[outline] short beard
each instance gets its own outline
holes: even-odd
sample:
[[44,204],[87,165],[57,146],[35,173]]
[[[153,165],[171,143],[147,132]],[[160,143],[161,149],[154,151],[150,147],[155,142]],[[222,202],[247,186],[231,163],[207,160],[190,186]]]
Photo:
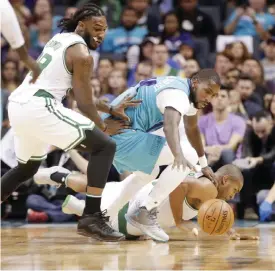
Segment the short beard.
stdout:
[[91,44],[91,35],[86,31],[85,30],[83,37],[83,38],[86,43],[88,48],[92,50],[95,49]]

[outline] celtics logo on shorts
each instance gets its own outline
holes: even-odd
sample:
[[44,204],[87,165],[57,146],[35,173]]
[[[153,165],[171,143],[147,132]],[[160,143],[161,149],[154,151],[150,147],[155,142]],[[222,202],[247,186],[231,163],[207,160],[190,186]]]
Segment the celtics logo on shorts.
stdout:
[[188,174],[188,177],[195,177],[196,175],[196,173],[192,171]]

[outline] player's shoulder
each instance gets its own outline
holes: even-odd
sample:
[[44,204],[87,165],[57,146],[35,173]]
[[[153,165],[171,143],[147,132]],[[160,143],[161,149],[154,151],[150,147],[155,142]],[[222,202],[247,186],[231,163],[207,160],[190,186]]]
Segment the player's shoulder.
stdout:
[[188,182],[191,186],[192,190],[196,192],[195,193],[200,195],[200,197],[209,198],[209,199],[216,198],[216,197],[218,193],[217,189],[213,183],[205,176],[201,173],[190,172],[190,173],[188,176]]

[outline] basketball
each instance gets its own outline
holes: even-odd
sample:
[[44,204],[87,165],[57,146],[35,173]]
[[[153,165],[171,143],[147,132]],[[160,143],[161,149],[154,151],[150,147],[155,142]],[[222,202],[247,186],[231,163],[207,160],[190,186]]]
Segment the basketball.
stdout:
[[228,203],[222,200],[217,199],[213,199],[207,201],[203,203],[198,212],[198,223],[203,231],[209,234],[210,235],[221,235],[225,233],[233,226],[234,222],[234,214],[232,209]]

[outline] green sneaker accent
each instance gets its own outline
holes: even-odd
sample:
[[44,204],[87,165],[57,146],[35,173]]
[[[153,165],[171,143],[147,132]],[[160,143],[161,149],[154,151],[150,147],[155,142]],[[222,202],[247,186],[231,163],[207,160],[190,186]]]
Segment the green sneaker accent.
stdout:
[[65,208],[68,203],[70,199],[71,195],[68,195],[65,199],[62,205],[62,209]]

